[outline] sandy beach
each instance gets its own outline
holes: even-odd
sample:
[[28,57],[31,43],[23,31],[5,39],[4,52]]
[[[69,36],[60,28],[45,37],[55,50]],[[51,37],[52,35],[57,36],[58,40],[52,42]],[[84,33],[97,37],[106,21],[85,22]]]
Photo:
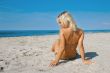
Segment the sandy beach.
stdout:
[[[54,59],[54,53],[50,52],[52,51],[50,50],[53,43],[58,37],[58,35],[53,35],[35,36],[31,36],[13,37],[1,37],[0,40],[0,73],[110,73],[110,37],[110,33],[86,33],[85,36],[84,42],[86,58],[92,59],[91,60],[96,62],[95,64],[87,65],[83,64],[81,58],[79,57],[76,58],[78,59],[70,60],[61,60],[58,66],[54,67],[48,67],[49,64],[52,59]],[[79,52],[79,48],[77,48],[78,53]]]

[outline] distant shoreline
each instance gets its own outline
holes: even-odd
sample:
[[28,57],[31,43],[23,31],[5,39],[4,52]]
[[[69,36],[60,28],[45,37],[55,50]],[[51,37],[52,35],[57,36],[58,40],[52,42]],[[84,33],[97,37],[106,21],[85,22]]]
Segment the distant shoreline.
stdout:
[[[13,37],[26,36],[37,36],[50,35],[54,35],[59,33],[59,30],[0,30],[0,37]],[[85,33],[110,33],[110,30],[84,30]]]

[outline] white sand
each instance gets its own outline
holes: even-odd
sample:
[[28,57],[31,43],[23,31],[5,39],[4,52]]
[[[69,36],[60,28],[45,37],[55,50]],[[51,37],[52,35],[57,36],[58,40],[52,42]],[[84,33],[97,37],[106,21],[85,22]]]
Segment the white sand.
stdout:
[[[0,38],[0,67],[3,67],[3,70],[0,71],[0,73],[110,73],[110,33],[87,33],[89,34],[85,34],[85,38],[84,43],[85,46],[86,56],[91,59],[91,60],[96,62],[96,64],[86,65],[83,64],[80,58],[74,60],[66,61],[60,61],[60,64],[57,66],[52,68],[48,66],[51,60],[54,59],[54,53],[52,53],[50,49],[52,45],[52,44],[58,37],[58,35],[54,35],[36,36],[18,37],[10,37]],[[78,50],[79,52],[79,48],[77,48]]]

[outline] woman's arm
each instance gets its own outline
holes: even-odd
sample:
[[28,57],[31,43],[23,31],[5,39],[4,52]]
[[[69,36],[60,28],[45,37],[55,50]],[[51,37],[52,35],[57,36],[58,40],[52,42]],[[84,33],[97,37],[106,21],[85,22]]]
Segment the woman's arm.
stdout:
[[79,43],[78,43],[80,50],[80,54],[83,62],[85,59],[85,53],[84,55],[85,52],[83,44],[84,36],[84,34],[83,31],[79,40]]
[[86,60],[85,57],[85,52],[83,43],[84,37],[84,33],[83,31],[79,40],[79,43],[78,44],[80,49],[80,53],[82,60],[84,64],[90,64],[93,63],[89,60]]
[[62,30],[60,33],[60,44],[58,53],[56,55],[55,60],[52,61],[50,65],[50,66],[54,66],[57,65],[64,51],[65,44],[65,40],[64,35]]

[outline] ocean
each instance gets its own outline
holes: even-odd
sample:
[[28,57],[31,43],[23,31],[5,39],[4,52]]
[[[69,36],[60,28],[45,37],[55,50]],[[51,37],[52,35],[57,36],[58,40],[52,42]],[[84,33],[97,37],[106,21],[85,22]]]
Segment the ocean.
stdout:
[[[48,35],[52,35],[60,33],[59,32],[59,30],[0,30],[0,37],[13,37],[26,36],[35,36]],[[106,33],[110,32],[110,30],[84,30],[85,33],[103,33],[101,32]]]

